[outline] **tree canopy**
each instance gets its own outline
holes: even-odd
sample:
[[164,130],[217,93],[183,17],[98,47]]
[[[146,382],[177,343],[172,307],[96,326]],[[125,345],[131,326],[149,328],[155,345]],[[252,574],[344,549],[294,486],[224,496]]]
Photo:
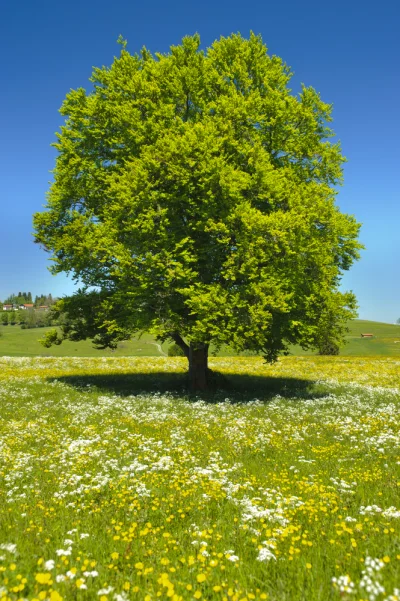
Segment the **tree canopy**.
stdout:
[[4,304],[12,304],[19,305],[27,303],[32,303],[32,296],[31,292],[18,292],[18,294],[11,294],[4,300]]
[[313,87],[303,87],[297,96],[288,88],[292,73],[279,57],[269,56],[261,37],[251,34],[248,40],[238,34],[216,40],[207,50],[201,50],[199,35],[186,37],[166,54],[152,54],[145,48],[138,54],[129,54],[125,43],[110,67],[94,68],[89,92],[81,88],[68,93],[60,111],[66,119],[55,144],[58,154],[46,210],[34,216],[36,241],[52,253],[52,272],[69,272],[83,286],[77,295],[64,299],[58,306],[71,317],[65,337],[95,337],[99,344],[110,345],[136,331],[147,330],[161,338],[175,340],[189,359],[193,387],[205,387],[208,346],[228,344],[239,350],[254,350],[271,362],[293,342],[306,348],[319,346],[321,337],[341,338],[346,320],[355,315],[355,297],[339,290],[341,275],[359,255],[358,224],[354,217],[341,213],[335,200],[344,160],[330,125],[332,106],[323,102]]

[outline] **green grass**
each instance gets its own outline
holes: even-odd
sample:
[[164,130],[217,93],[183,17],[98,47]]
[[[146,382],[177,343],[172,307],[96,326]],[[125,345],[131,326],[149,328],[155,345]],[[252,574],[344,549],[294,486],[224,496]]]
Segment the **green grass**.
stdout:
[[[260,358],[212,358],[212,366],[235,384],[205,397],[190,397],[181,389],[184,360],[160,358],[0,358],[0,596],[3,601],[144,601],[169,600],[246,601],[396,601],[400,567],[400,408],[399,371],[396,359],[382,358],[290,357],[265,367]],[[373,596],[370,588],[384,587],[386,593]]]
[[[390,324],[364,320],[352,320],[349,324],[350,331],[346,338],[346,345],[341,348],[340,356],[391,356],[400,357],[400,325]],[[299,347],[293,346],[291,349],[291,353],[296,356],[315,354],[313,351],[306,352]],[[374,338],[362,338],[361,333],[372,333]]]
[[[139,338],[135,338],[131,340],[120,343],[118,348],[114,351],[108,350],[96,350],[92,345],[91,340],[76,342],[68,341],[64,341],[61,345],[48,348],[43,347],[38,341],[50,328],[21,329],[18,325],[12,326],[0,327],[1,334],[0,339],[0,356],[13,356],[17,357],[24,356],[58,357],[77,356],[81,357],[120,356],[163,356],[159,345],[151,335],[144,334]],[[169,344],[164,344],[160,346],[164,353],[167,351]]]
[[[162,356],[168,351],[169,343],[162,344],[161,348],[152,336],[145,334],[141,338],[135,337],[130,341],[122,342],[116,351],[104,350],[100,351],[93,348],[90,341],[74,342],[66,341],[61,345],[45,349],[38,341],[49,328],[43,328],[22,330],[19,326],[8,326],[0,327],[0,356],[39,356],[48,357],[77,356],[82,357],[119,356]],[[400,356],[400,326],[371,321],[355,320],[350,322],[350,332],[347,338],[347,343],[342,349],[340,355],[345,356]],[[291,353],[296,356],[311,355],[316,353],[312,351],[307,352],[295,346],[291,348]],[[238,353],[228,348],[223,348],[217,356],[234,356]],[[361,333],[373,333],[374,337],[370,339],[361,338]]]
[[[343,353],[349,356],[360,355],[377,355],[396,356],[400,357],[400,325],[388,324],[376,322],[359,320],[353,320],[350,325],[351,330],[348,337],[348,344],[345,348]],[[361,337],[361,333],[372,333],[374,336],[370,339]]]

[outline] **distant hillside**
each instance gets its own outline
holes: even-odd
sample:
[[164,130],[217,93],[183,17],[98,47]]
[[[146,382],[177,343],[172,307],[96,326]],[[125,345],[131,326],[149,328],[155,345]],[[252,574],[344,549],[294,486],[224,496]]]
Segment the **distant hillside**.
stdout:
[[[55,346],[47,349],[38,344],[38,339],[42,337],[48,328],[37,328],[23,331],[18,325],[0,327],[2,334],[0,338],[0,356],[138,356],[160,356],[167,353],[169,344],[165,343],[161,346],[148,334],[120,344],[118,349],[114,352],[107,350],[100,351],[93,349],[90,341],[75,342],[67,341],[60,346]],[[396,356],[400,357],[400,326],[371,321],[355,320],[350,323],[350,332],[348,336],[348,344],[341,349],[341,356]],[[317,354],[314,352],[306,352],[298,347],[291,347],[292,355],[308,355]],[[237,353],[227,348],[223,348],[217,355],[224,356],[231,356]],[[361,333],[373,333],[373,339],[361,338]]]
[[[391,356],[396,355],[400,357],[400,325],[390,324],[364,320],[353,320],[350,324],[350,332],[347,338],[348,343],[341,353],[343,355],[386,355]],[[369,339],[360,337],[362,333],[373,333],[373,338]]]
[[[347,337],[347,344],[341,348],[340,355],[345,356],[398,356],[400,359],[400,325],[382,323],[378,322],[356,319],[351,321],[349,325],[350,331]],[[293,355],[315,354],[315,352],[305,352],[300,347],[295,346],[290,349]],[[362,338],[361,334],[368,333],[373,334],[373,338]]]

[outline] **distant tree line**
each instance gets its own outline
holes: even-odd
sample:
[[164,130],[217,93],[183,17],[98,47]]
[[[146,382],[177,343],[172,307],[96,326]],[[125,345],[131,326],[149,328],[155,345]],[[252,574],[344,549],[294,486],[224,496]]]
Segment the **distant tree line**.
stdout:
[[17,311],[2,311],[0,315],[0,324],[4,326],[9,326],[19,325],[22,329],[26,329],[40,327],[46,327],[54,325],[58,325],[50,311],[22,310]]
[[[7,326],[19,325],[22,329],[26,329],[40,327],[56,326],[58,322],[51,311],[43,310],[40,307],[52,307],[57,299],[54,299],[51,293],[36,295],[33,301],[32,292],[23,292],[19,291],[18,294],[11,294],[2,302],[0,302],[0,325]],[[14,310],[2,310],[4,305],[12,305]],[[19,309],[23,305],[33,305],[32,308],[24,309]]]
[[52,306],[55,302],[56,299],[53,298],[51,293],[49,294],[44,294],[36,295],[34,301],[31,292],[18,292],[18,294],[11,294],[4,300],[2,304],[10,304],[16,306],[27,304],[32,304],[36,307],[43,306]]
[[3,302],[3,304],[9,304],[16,305],[29,304],[33,302],[32,300],[32,296],[31,292],[18,292],[18,294],[10,294]]

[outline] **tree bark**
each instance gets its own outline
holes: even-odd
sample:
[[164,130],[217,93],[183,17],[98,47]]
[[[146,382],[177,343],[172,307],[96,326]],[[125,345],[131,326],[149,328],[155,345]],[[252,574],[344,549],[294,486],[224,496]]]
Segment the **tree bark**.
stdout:
[[208,356],[209,344],[192,342],[188,344],[185,342],[179,333],[175,331],[170,333],[169,336],[182,350],[189,363],[189,387],[191,391],[197,391],[206,390],[208,385],[209,376],[208,361]]
[[189,350],[189,386],[191,391],[202,391],[207,389],[208,379],[208,351],[209,345],[204,343],[190,343]]

